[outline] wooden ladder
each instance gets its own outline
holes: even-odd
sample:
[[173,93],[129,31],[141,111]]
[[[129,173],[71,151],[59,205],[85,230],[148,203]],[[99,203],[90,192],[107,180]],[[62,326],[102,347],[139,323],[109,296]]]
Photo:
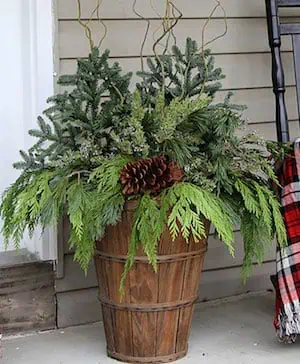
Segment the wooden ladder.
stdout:
[[282,142],[286,142],[290,141],[289,127],[288,122],[287,109],[285,99],[285,81],[284,72],[281,55],[281,36],[291,36],[292,40],[295,69],[295,74],[297,94],[298,116],[300,121],[300,23],[281,23],[279,13],[279,8],[300,7],[300,0],[266,0],[266,5],[269,41],[272,55],[272,74],[273,88],[276,100],[276,124],[278,141]]

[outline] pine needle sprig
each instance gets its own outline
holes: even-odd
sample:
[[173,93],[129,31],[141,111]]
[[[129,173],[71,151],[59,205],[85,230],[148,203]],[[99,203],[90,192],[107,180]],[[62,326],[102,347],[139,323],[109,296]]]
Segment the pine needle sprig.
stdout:
[[182,100],[201,94],[202,92],[210,96],[214,96],[221,87],[220,81],[224,78],[221,68],[216,68],[213,57],[210,50],[205,50],[203,55],[195,40],[187,37],[184,52],[176,44],[172,48],[172,54],[168,55],[159,56],[154,59],[150,58],[147,61],[149,71],[145,70],[137,73],[143,80],[136,85],[142,94],[143,100],[153,103],[153,96],[163,89],[163,82],[169,86],[165,89],[165,95],[169,104],[174,98],[179,98]]

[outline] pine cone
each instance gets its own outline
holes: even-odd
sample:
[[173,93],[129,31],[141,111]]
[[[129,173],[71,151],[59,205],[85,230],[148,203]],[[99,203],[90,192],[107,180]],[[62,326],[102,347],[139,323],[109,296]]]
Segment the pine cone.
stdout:
[[155,193],[174,184],[176,182],[183,180],[183,171],[174,161],[170,162],[163,156],[156,156],[148,159],[141,159],[135,162],[128,163],[120,172],[120,178],[122,186],[122,193],[125,195],[134,195],[145,192]]

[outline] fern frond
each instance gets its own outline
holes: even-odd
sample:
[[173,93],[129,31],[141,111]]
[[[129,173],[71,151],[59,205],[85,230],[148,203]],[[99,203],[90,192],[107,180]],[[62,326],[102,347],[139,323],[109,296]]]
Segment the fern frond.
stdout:
[[262,219],[258,218],[253,214],[247,212],[242,216],[241,231],[243,237],[244,247],[244,260],[242,270],[242,278],[245,283],[251,271],[252,266],[255,261],[259,264],[263,264],[264,253],[266,247],[271,247],[273,242],[271,237],[265,227]]
[[185,196],[181,196],[174,205],[168,218],[168,224],[171,236],[174,242],[178,236],[180,231],[187,243],[189,242],[190,236],[193,236],[195,242],[199,242],[206,234],[204,224],[199,215],[193,210],[189,200],[187,200]]
[[105,161],[97,168],[92,172],[89,178],[89,183],[97,181],[98,187],[98,191],[102,193],[111,191],[115,191],[116,188],[119,184],[120,175],[119,172],[126,164],[132,160],[132,158],[125,156],[121,156]]
[[243,182],[239,179],[235,182],[235,187],[237,191],[241,194],[244,202],[245,207],[249,212],[254,214],[258,218],[261,214],[261,210],[258,201],[255,197],[255,196],[252,190]]
[[50,181],[54,174],[54,172],[45,171],[29,175],[25,173],[7,190],[3,197],[3,200],[0,209],[1,215],[4,221],[4,225],[2,231],[6,245],[8,245],[9,239],[12,239],[16,248],[18,248],[21,240],[26,228],[28,228],[31,234],[38,225],[41,219],[41,215],[47,201],[51,198],[52,194],[49,185]]
[[72,228],[72,232],[73,230],[80,241],[83,236],[84,223],[83,220],[83,214],[86,209],[87,192],[85,190],[82,183],[74,182],[69,187],[67,193],[68,210],[67,211],[70,221]]
[[139,204],[135,212],[133,226],[131,234],[128,257],[122,277],[120,289],[121,295],[123,295],[125,281],[128,274],[134,263],[134,258],[137,246],[141,245],[147,256],[149,262],[155,271],[157,271],[157,244],[165,228],[166,216],[162,218],[160,209],[157,201],[153,200],[148,193],[140,198]]
[[257,194],[260,208],[261,212],[261,217],[264,223],[264,225],[268,232],[271,237],[272,235],[272,212],[270,208],[268,196],[266,196],[265,192],[265,188],[259,185],[256,181],[252,181],[252,185],[253,184]]
[[265,188],[265,193],[268,197],[269,203],[271,207],[272,211],[273,223],[274,232],[276,235],[277,240],[279,245],[283,247],[287,245],[287,234],[286,229],[282,215],[281,210],[281,206],[278,200],[273,192],[266,187]]
[[170,188],[165,198],[173,201],[168,204],[170,206],[171,210],[168,220],[168,224],[173,240],[177,237],[179,232],[178,227],[175,226],[178,221],[181,226],[181,232],[187,240],[191,236],[197,241],[206,236],[202,217],[206,218],[214,225],[219,236],[227,246],[231,254],[234,255],[234,250],[233,243],[234,239],[233,228],[233,224],[221,200],[212,194],[192,184],[186,183],[179,183]]

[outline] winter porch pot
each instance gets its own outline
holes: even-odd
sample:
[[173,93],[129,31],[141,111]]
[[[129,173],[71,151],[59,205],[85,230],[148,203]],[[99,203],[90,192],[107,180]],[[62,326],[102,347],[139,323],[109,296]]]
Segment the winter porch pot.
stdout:
[[[142,78],[133,93],[130,87],[131,74],[123,74],[119,64],[110,64],[108,50],[101,54],[95,47],[87,59],[78,60],[77,74],[63,76],[58,80],[61,87],[69,86],[65,92],[49,98],[50,106],[38,120],[38,128],[28,132],[38,140],[28,152],[20,151],[23,159],[14,166],[22,170],[20,177],[5,191],[0,207],[0,214],[3,221],[2,233],[7,244],[12,240],[17,248],[26,228],[31,233],[36,227],[54,225],[67,214],[71,229],[69,245],[75,249],[75,257],[85,272],[94,256],[96,261],[109,355],[127,361],[151,361],[177,358],[185,354],[194,300],[196,299],[209,222],[214,226],[220,239],[234,256],[234,230],[237,225],[241,227],[245,251],[243,277],[248,275],[253,260],[262,262],[264,249],[276,237],[281,245],[286,243],[286,234],[278,202],[269,181],[277,182],[267,143],[254,133],[245,133],[240,107],[231,103],[229,94],[223,103],[214,103],[214,96],[221,87],[222,71],[214,66],[214,60],[209,51],[201,53],[195,41],[187,39],[184,53],[175,45],[172,54],[148,60],[149,70],[137,74]],[[240,137],[236,132],[242,129],[243,133]]]
[[[188,342],[195,302],[198,297],[201,271],[207,247],[207,239],[203,238],[197,244],[191,239],[189,245],[181,235],[174,243],[167,228],[163,233],[158,244],[157,272],[154,271],[142,249],[137,250],[134,260],[134,265],[127,277],[124,289],[124,297],[120,295],[119,285],[124,269],[128,254],[128,249],[133,222],[134,212],[138,202],[130,201],[125,206],[121,221],[116,225],[108,228],[103,238],[96,245],[95,262],[97,275],[99,283],[99,291],[107,343],[107,352],[110,357],[126,362],[132,362],[149,363],[174,361],[183,357],[187,354]],[[206,219],[205,224],[207,234],[210,224]]]

